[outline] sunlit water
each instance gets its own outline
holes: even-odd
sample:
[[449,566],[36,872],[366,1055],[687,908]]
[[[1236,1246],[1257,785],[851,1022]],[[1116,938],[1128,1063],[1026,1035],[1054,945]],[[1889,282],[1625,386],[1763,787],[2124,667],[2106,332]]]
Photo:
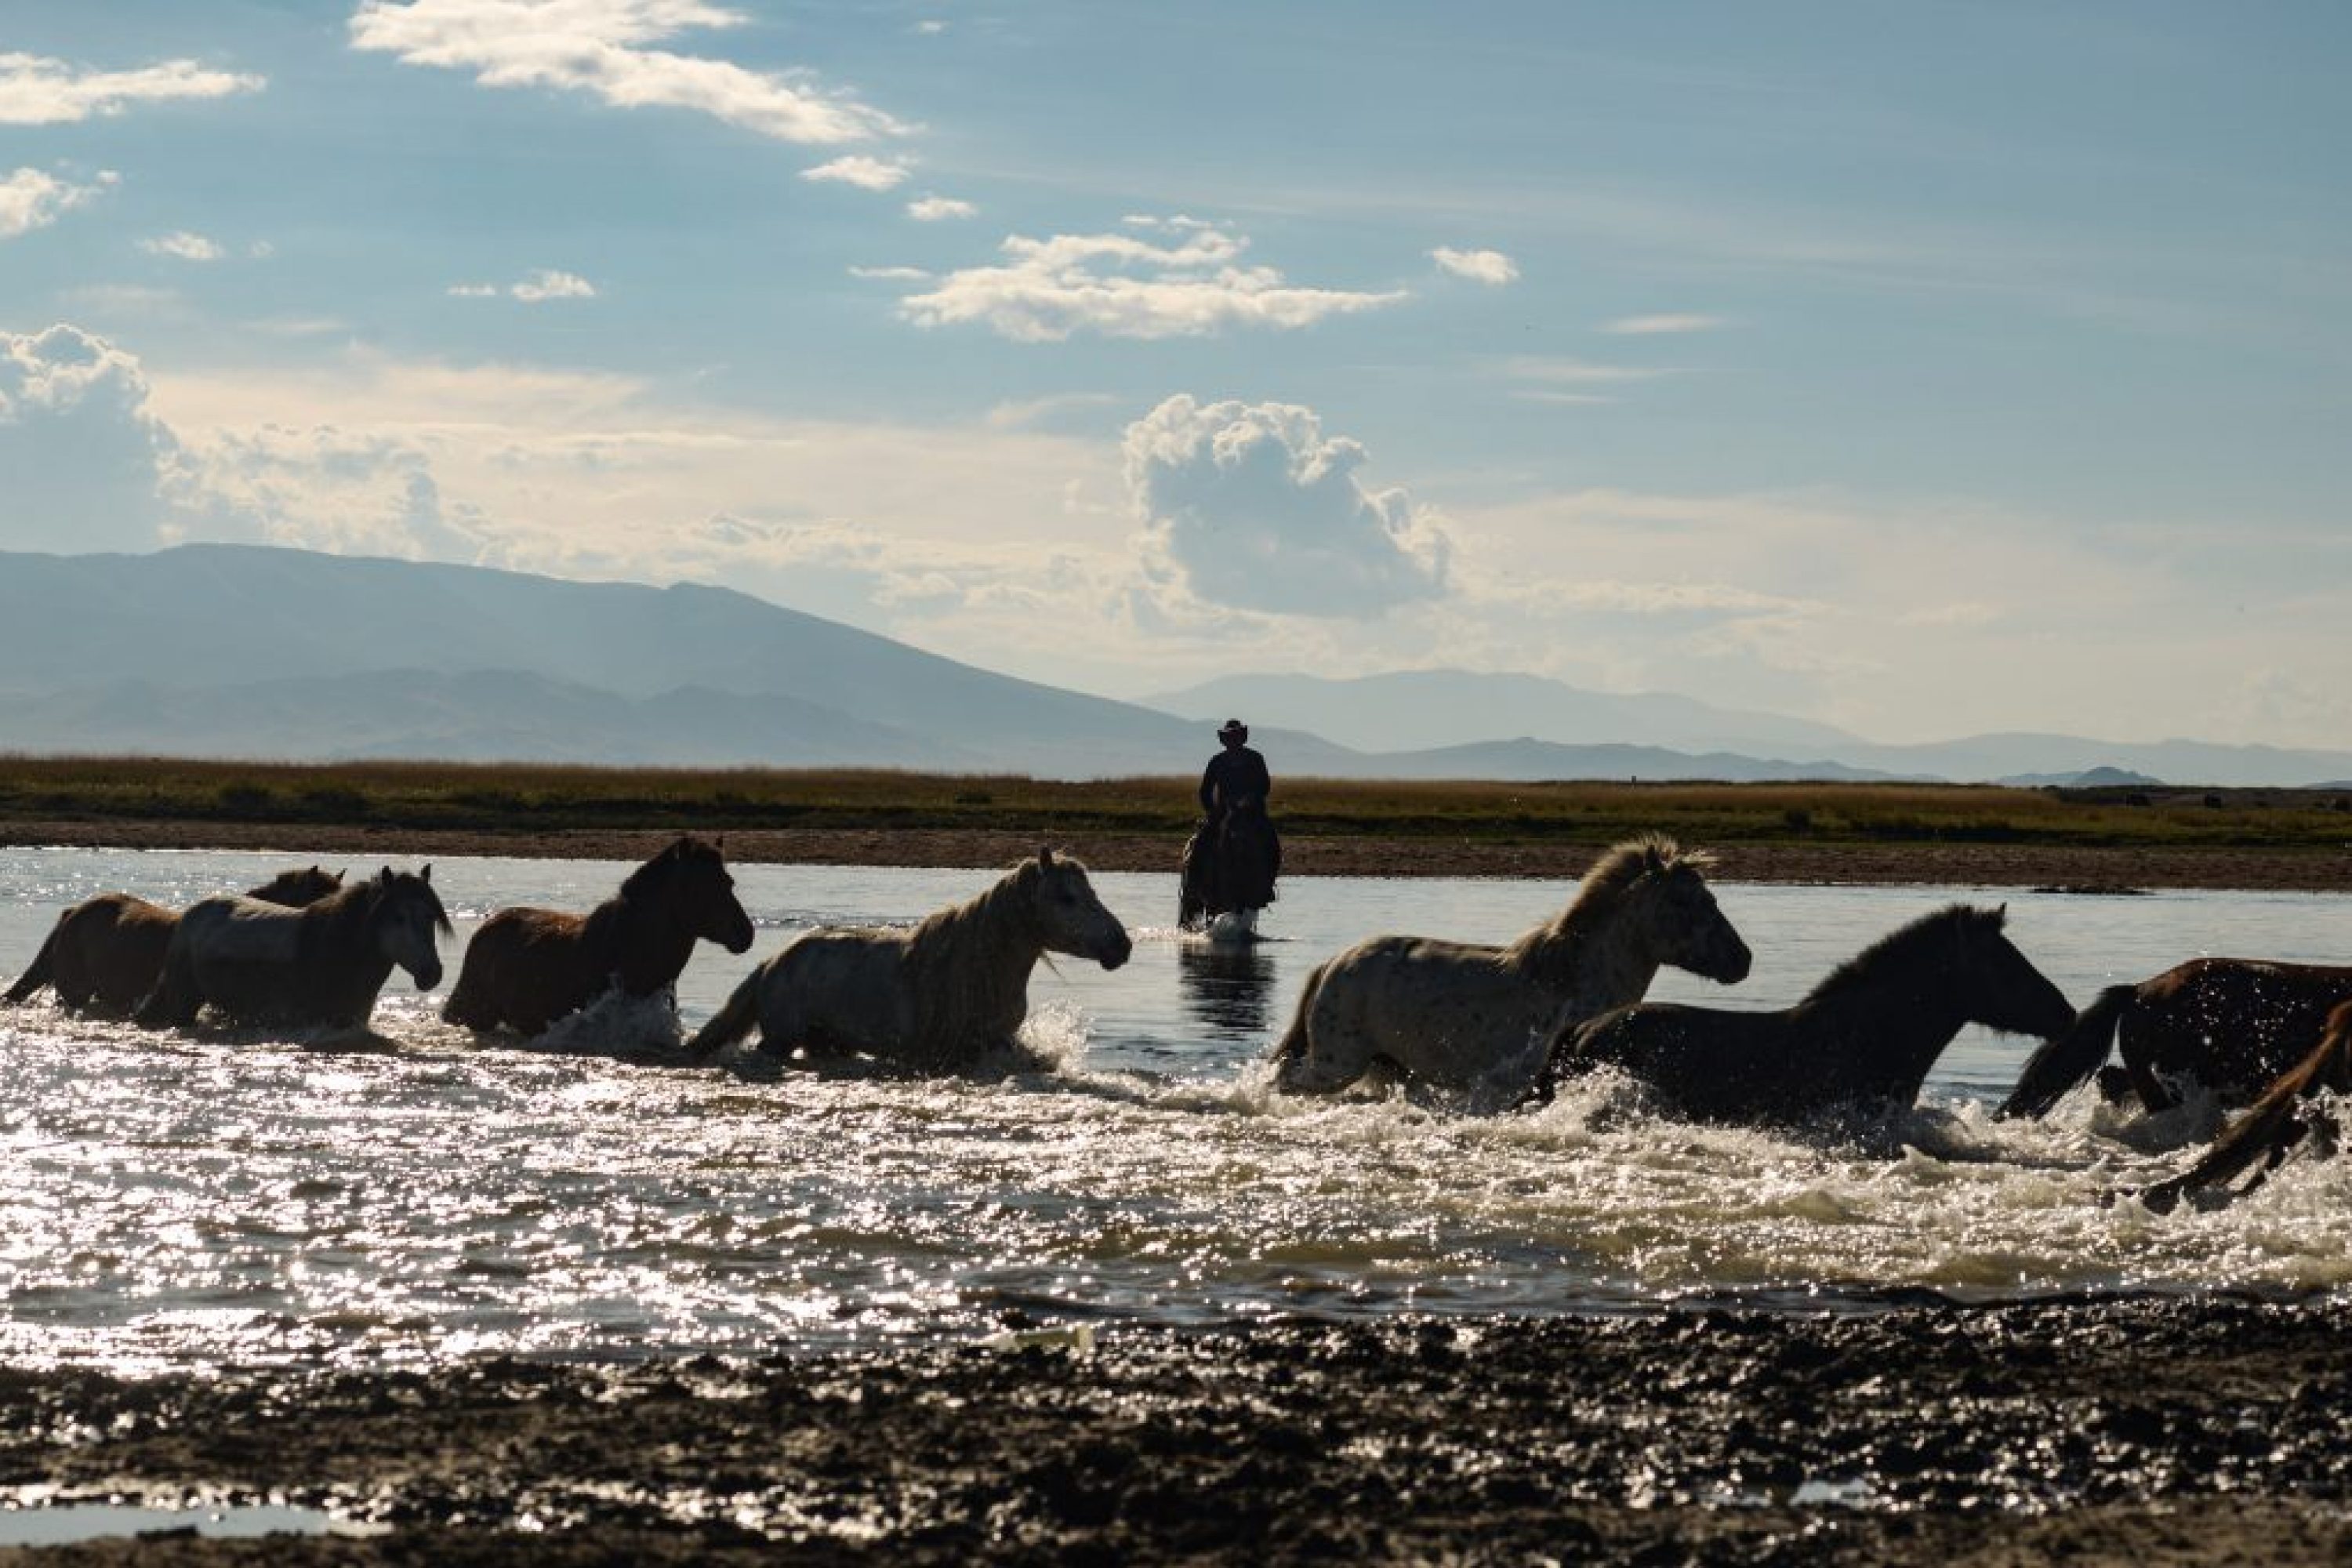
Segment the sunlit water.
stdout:
[[[1115,974],[1067,959],[1034,977],[1030,1042],[1048,1066],[992,1082],[916,1082],[685,1067],[666,1008],[605,1005],[531,1047],[454,1031],[396,974],[368,1037],[292,1040],[212,1028],[184,1037],[65,1016],[47,1002],[0,1015],[0,1361],[152,1369],[298,1358],[426,1360],[486,1351],[606,1356],[804,1348],[1088,1320],[1224,1321],[1254,1314],[1629,1310],[1695,1297],[1858,1309],[1916,1288],[1974,1299],[2080,1289],[2338,1289],[2352,1278],[2352,1163],[2294,1162],[2260,1194],[2225,1209],[2158,1218],[2107,1194],[2175,1168],[2217,1118],[2196,1107],[2148,1126],[2074,1099],[2040,1126],[1989,1120],[2028,1047],[1971,1030],[1946,1055],[1919,1110],[1890,1122],[1800,1138],[1660,1121],[1621,1083],[1575,1086],[1541,1114],[1475,1117],[1410,1095],[1307,1103],[1269,1094],[1261,1058],[1312,965],[1361,934],[1394,929],[1499,941],[1557,910],[1569,889],[1528,881],[1293,879],[1255,947],[1223,952],[1171,935],[1174,877],[1101,875],[1097,887],[1139,937],[1133,962]],[[2039,896],[2008,892],[2011,934],[2074,1001],[2204,952],[2341,962],[2352,957],[2352,900],[2291,895]],[[1751,1008],[1785,1005],[1874,937],[1958,896],[1946,889],[1727,886],[1720,900],[1756,952],[1754,976],[1734,991],[1667,972],[1654,995]],[[755,959],[819,921],[903,921],[984,887],[989,872],[744,867],[738,884],[761,931],[752,957],[702,948],[679,987],[685,1027],[707,1016]],[[61,905],[116,887],[177,905],[313,856],[0,850],[0,975],[23,967]],[[442,859],[434,871],[465,939],[489,909],[518,901],[582,909],[610,893],[625,868],[603,863]]]

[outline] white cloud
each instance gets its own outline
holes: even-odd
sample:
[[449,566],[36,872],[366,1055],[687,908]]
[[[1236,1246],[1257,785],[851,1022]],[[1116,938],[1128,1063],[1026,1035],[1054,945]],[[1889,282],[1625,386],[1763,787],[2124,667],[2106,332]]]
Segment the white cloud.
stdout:
[[1618,335],[1650,335],[1690,333],[1718,329],[1727,324],[1724,317],[1698,313],[1654,313],[1620,318],[1604,324],[1602,331]]
[[846,155],[803,171],[800,176],[803,180],[847,184],[868,191],[882,192],[895,188],[908,178],[911,171],[904,162],[863,155]]
[[902,299],[900,314],[921,327],[978,322],[1015,342],[1059,342],[1082,330],[1137,340],[1208,334],[1231,325],[1297,330],[1330,316],[1380,308],[1403,300],[1402,292],[1369,293],[1290,286],[1275,268],[1240,264],[1247,240],[1214,225],[1181,218],[1128,218],[1129,226],[1168,233],[1166,245],[1124,234],[1006,238],[1007,265],[952,271],[931,290]]
[[718,29],[741,25],[742,15],[700,0],[364,0],[349,22],[353,47],[392,53],[404,63],[473,71],[483,87],[553,89],[586,92],[617,108],[665,107],[693,110],[774,140],[818,146],[850,142],[902,131],[898,121],[845,94],[819,88],[806,72],[754,71],[724,59],[679,54],[649,47],[689,29]]
[[1133,510],[1145,525],[1149,550],[1179,574],[1193,595],[1213,604],[1265,612],[1336,616],[1363,616],[1444,593],[1450,540],[1430,513],[1416,510],[1402,489],[1372,491],[1356,478],[1368,454],[1352,439],[1325,437],[1316,414],[1303,407],[1227,401],[1205,405],[1180,394],[1127,428],[1124,442],[1126,470]]
[[1440,247],[1428,253],[1442,269],[1451,274],[1490,286],[1503,286],[1516,281],[1520,276],[1516,261],[1503,253],[1491,249],[1460,249]]
[[470,282],[450,285],[446,291],[451,297],[465,299],[490,299],[504,294],[524,303],[540,303],[554,300],[594,298],[598,290],[587,279],[565,271],[541,268],[503,288],[492,283]]
[[95,185],[74,185],[33,167],[20,167],[0,181],[0,239],[16,237],[54,223],[63,214],[93,199],[116,182],[111,174],[101,175]]
[[906,266],[874,267],[868,266],[852,266],[847,269],[850,276],[862,279],[893,281],[926,281],[933,275],[924,268]]
[[267,83],[261,76],[216,70],[189,59],[175,59],[128,71],[83,71],[61,60],[21,53],[0,53],[0,124],[37,125],[78,122],[95,115],[116,115],[132,103],[217,98],[261,89]]
[[908,203],[906,209],[908,216],[917,221],[930,222],[969,218],[977,215],[978,207],[969,201],[935,195],[928,195]]
[[5,522],[0,522],[0,548],[67,552],[153,549],[180,517],[172,495],[185,480],[184,455],[171,430],[150,408],[150,388],[139,362],[107,341],[62,323],[36,334],[0,333],[0,469],[9,476]]
[[511,286],[509,291],[517,300],[534,303],[551,300],[593,298],[598,290],[588,280],[574,274],[560,270],[538,269]]
[[188,231],[182,230],[141,239],[138,243],[141,249],[150,254],[194,262],[210,262],[221,259],[228,253],[218,243],[204,236]]

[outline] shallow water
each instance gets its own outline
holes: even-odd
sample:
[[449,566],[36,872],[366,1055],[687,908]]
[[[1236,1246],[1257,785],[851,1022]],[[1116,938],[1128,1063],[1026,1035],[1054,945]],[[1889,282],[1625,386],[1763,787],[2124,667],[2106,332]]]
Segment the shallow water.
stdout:
[[[1051,1067],[991,1082],[923,1083],[688,1068],[662,1057],[678,1025],[660,1007],[604,1006],[535,1045],[476,1042],[394,975],[369,1037],[291,1040],[220,1029],[160,1037],[38,1006],[0,1012],[0,1361],[146,1369],[301,1358],[431,1360],[485,1351],[604,1356],[787,1348],[1105,1320],[1210,1321],[1255,1314],[1633,1310],[1694,1296],[1860,1310],[1914,1289],[1979,1299],[2079,1289],[2337,1289],[2352,1279],[2352,1166],[2294,1161],[2263,1193],[2226,1209],[2158,1219],[2104,1194],[2172,1170],[2217,1121],[2206,1107],[2137,1124],[2074,1099],[2041,1126],[1989,1121],[2029,1045],[1969,1030],[1946,1056],[1918,1111],[1886,1123],[1802,1138],[1661,1122],[1620,1084],[1579,1085],[1539,1115],[1475,1118],[1407,1097],[1302,1103],[1267,1093],[1260,1058],[1312,965],[1361,934],[1391,929],[1501,941],[1559,908],[1570,889],[1542,882],[1295,879],[1264,923],[1271,941],[1230,953],[1171,935],[1174,877],[1102,875],[1097,888],[1139,937],[1133,962],[1113,974],[1069,959],[1034,977],[1030,1042]],[[2038,896],[2006,892],[2011,936],[2074,1001],[2203,952],[2335,962],[2352,954],[2352,900],[2300,895]],[[1720,901],[1756,952],[1754,976],[1734,991],[1668,971],[1654,995],[1755,1008],[1785,1005],[1875,936],[1957,896],[1948,889],[1726,886]],[[987,872],[744,867],[738,885],[761,931],[753,956],[701,948],[679,987],[686,1028],[706,1017],[757,957],[819,921],[907,921],[987,885]],[[59,906],[112,887],[179,904],[312,856],[0,851],[0,975],[26,963]],[[611,892],[625,868],[604,863],[444,859],[434,873],[464,938],[491,908],[520,901],[581,909]]]

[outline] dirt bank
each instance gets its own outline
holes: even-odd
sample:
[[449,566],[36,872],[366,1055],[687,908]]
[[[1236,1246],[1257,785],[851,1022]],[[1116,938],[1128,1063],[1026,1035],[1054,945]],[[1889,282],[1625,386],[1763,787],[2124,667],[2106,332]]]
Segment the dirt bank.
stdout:
[[[2352,1552],[2352,1306],[2209,1300],[2050,1302],[1987,1310],[1919,1304],[1845,1319],[1698,1310],[1642,1320],[1331,1324],[1293,1321],[1213,1331],[1107,1326],[1096,1342],[896,1347],[807,1359],[597,1368],[498,1360],[433,1372],[268,1372],[130,1383],[90,1373],[0,1373],[0,1473],[7,1484],[153,1500],[284,1498],[391,1526],[375,1540],[270,1543],[268,1560],[323,1563],[724,1561],[1469,1561],[2074,1563],[2337,1562]],[[259,1562],[256,1546],[177,1538],[130,1552],[118,1544],[26,1553],[35,1562]]]
[[[1719,847],[1720,879],[1781,883],[1925,884],[2025,889],[2052,886],[2091,890],[2168,888],[2352,892],[2352,845],[2338,852],[2203,847],[2119,849],[1963,843],[1861,845],[1778,843]],[[506,832],[339,826],[108,821],[15,823],[0,831],[0,842],[21,846],[282,850],[299,857],[339,856],[406,862],[452,855],[636,859],[666,841],[665,834],[618,830]],[[1599,852],[1591,846],[1375,837],[1324,837],[1294,834],[1286,839],[1286,874],[1313,876],[1574,878]],[[1036,850],[1037,836],[969,830],[733,829],[725,835],[730,858],[747,863],[995,867]],[[1175,872],[1181,841],[1158,836],[1073,833],[1051,839],[1102,870]]]

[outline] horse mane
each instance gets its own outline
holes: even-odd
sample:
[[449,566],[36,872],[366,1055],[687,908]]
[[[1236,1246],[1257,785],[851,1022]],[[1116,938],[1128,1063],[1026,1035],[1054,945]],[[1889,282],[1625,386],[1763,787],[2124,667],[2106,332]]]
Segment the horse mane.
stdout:
[[1670,837],[1652,832],[1611,847],[1583,875],[1575,898],[1553,919],[1527,931],[1501,950],[1504,966],[1524,972],[1538,965],[1551,968],[1556,961],[1573,955],[1579,943],[1646,878],[1686,868],[1702,873],[1715,866],[1715,858],[1705,850],[1683,848]]
[[[300,912],[313,921],[313,928],[342,939],[363,931],[394,883],[381,875],[349,882]],[[427,900],[436,930],[445,934],[454,934],[454,929],[445,909],[430,883],[411,874],[394,873],[395,880],[414,883]]]
[[[942,1049],[952,1042],[945,1037],[956,1021],[996,1016],[1013,992],[1024,994],[1030,964],[1006,963],[1007,956],[1033,957],[1025,935],[1035,928],[1032,911],[1037,882],[1048,872],[1036,859],[1027,859],[969,900],[933,912],[907,935],[902,968],[917,1013],[916,1040],[925,1049]],[[1081,862],[1058,857],[1054,865],[1085,872]]]
[[723,863],[723,854],[717,845],[690,835],[683,835],[633,870],[624,880],[616,895],[596,905],[584,919],[582,939],[590,952],[607,968],[617,962],[630,915],[663,887],[676,879],[688,863],[706,860]]
[[2003,929],[2006,910],[1955,903],[1915,920],[1885,935],[1836,968],[1807,994],[1805,1002],[1815,1002],[1865,984],[1881,984],[1914,971],[1928,971],[1941,967],[1954,942],[1980,932],[1997,934]]

